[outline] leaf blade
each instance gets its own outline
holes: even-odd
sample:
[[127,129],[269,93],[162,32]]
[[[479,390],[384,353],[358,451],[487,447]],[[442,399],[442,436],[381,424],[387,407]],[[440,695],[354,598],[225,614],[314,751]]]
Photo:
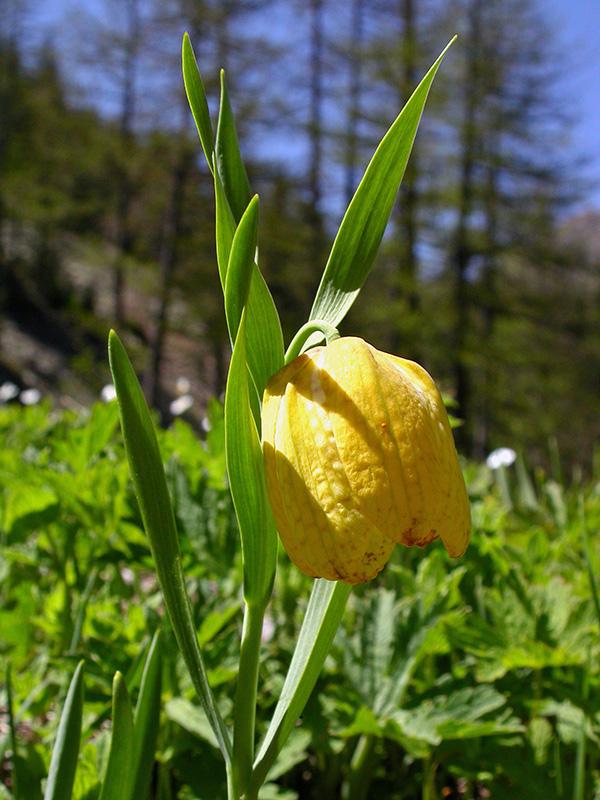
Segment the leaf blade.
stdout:
[[111,743],[107,767],[102,784],[99,800],[122,800],[130,797],[133,774],[131,762],[132,758],[134,731],[132,707],[125,683],[121,673],[116,672],[113,682],[113,703]]
[[131,800],[141,800],[148,797],[160,720],[161,678],[161,642],[160,631],[157,631],[152,639],[146,659],[134,716],[134,724],[135,738],[133,758],[134,770],[134,777]]
[[[284,343],[280,319],[270,291],[257,265],[254,263],[247,301],[247,311],[248,321],[246,330],[248,363],[257,393],[260,398],[268,379],[284,365]],[[227,275],[232,245],[236,232],[236,225],[219,176],[215,171],[214,184],[215,188],[217,260],[222,287],[226,294]],[[234,342],[235,338],[230,329],[230,340]]]
[[115,332],[111,331],[109,337],[109,359],[121,415],[121,425],[133,483],[154,560],[161,589],[177,641],[197,693],[212,726],[227,764],[231,756],[231,741],[211,692],[197,639],[181,563],[175,520],[155,432],[141,387],[121,341]]
[[216,164],[227,198],[236,221],[240,220],[251,199],[252,192],[240,150],[236,126],[225,79],[225,73],[222,69],[220,75],[221,89],[220,104],[215,145]]
[[246,315],[244,312],[239,328],[230,365],[225,397],[225,444],[227,469],[232,497],[240,530],[244,569],[244,596],[247,603],[265,603],[270,595],[275,573],[277,546],[277,534],[266,492],[261,444],[251,408],[246,355]]
[[256,194],[248,205],[241,218],[234,235],[230,250],[225,285],[225,305],[227,321],[231,339],[235,342],[237,335],[243,309],[247,302],[254,269],[254,263],[258,234],[258,224],[259,198]]
[[254,764],[251,787],[256,789],[260,786],[300,715],[316,682],[342,617],[346,603],[352,587],[344,583],[317,579],[314,583],[294,654],[274,713]]
[[203,151],[205,155],[209,170],[213,171],[213,164],[214,138],[205,89],[188,33],[185,32],[182,41],[182,71],[185,90],[188,101],[196,126]]
[[66,800],[71,797],[74,783],[81,737],[83,706],[83,677],[84,663],[82,659],[77,666],[70,684],[63,707],[52,754],[44,796],[44,800]]
[[340,323],[354,302],[369,273],[382,238],[404,173],[430,87],[437,71],[454,38],[442,52],[425,76],[383,138],[371,160],[341,222],[308,319],[322,319],[335,326]]

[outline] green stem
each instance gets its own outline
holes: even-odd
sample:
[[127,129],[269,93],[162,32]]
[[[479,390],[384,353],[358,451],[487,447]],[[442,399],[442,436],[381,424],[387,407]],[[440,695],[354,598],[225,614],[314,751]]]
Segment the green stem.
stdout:
[[262,629],[265,605],[261,604],[246,604],[241,643],[238,679],[235,701],[233,747],[232,781],[236,799],[246,793],[251,774],[254,757],[256,701]]
[[346,793],[344,794],[345,800],[366,800],[372,777],[372,769],[375,741],[375,737],[371,735],[362,735],[357,744],[351,761]]
[[563,793],[564,789],[562,770],[562,766],[560,748],[560,740],[557,735],[554,738],[554,757],[555,779],[556,790],[558,799],[565,797]]
[[98,568],[93,568],[89,576],[85,587],[80,599],[73,627],[73,631],[70,644],[67,652],[72,655],[76,652],[80,642],[87,606],[93,592],[98,574]]
[[588,574],[590,589],[598,623],[600,626],[600,597],[593,566],[586,519],[584,500],[582,493],[579,498],[579,512],[581,527],[581,532],[583,552]]
[[424,773],[424,779],[422,793],[422,800],[435,800],[436,796],[435,780],[435,776],[437,769],[437,765],[431,756],[425,759],[423,767]]
[[235,787],[235,783],[232,766],[231,764],[226,766],[227,784],[227,800],[239,800],[239,793]]
[[311,320],[303,325],[294,337],[285,355],[285,364],[289,364],[294,359],[301,353],[304,345],[311,335],[317,332],[323,334],[327,344],[340,337],[337,329],[329,323],[323,320]]

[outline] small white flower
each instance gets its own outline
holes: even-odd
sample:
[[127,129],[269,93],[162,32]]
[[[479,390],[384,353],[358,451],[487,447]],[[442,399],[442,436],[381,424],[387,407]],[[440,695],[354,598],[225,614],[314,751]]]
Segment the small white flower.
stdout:
[[22,404],[28,406],[38,404],[42,396],[40,391],[34,388],[30,388],[32,389],[27,389],[21,392],[20,396],[20,400]]
[[275,632],[275,624],[272,617],[268,614],[264,616],[261,635],[261,642],[266,643],[272,639]]
[[116,399],[116,391],[115,387],[112,383],[104,386],[101,391],[101,398],[103,402],[108,403]]
[[205,417],[202,418],[201,423],[201,427],[204,432],[208,433],[212,428],[209,418],[205,416]]
[[502,447],[494,450],[489,454],[486,460],[486,464],[491,470],[496,470],[502,467],[506,467],[510,466],[515,462],[517,455],[515,451],[511,448],[506,447]]
[[189,394],[185,394],[172,401],[169,408],[172,416],[179,416],[183,414],[191,408],[194,402],[193,397]]
[[135,576],[133,571],[128,567],[122,567],[120,571],[121,577],[123,581],[126,585],[132,585],[134,582]]
[[8,402],[18,396],[19,392],[18,386],[12,382],[8,381],[0,385],[0,404]]
[[188,378],[182,376],[177,378],[176,383],[176,391],[178,395],[190,394],[191,384]]

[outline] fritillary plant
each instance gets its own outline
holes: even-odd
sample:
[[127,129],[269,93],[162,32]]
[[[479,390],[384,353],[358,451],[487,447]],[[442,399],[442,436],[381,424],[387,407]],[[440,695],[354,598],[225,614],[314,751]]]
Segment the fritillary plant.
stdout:
[[[467,545],[470,526],[468,503],[444,406],[432,379],[416,364],[378,351],[358,338],[339,338],[337,328],[356,299],[372,267],[403,176],[430,87],[450,43],[433,64],[379,144],[346,211],[334,241],[308,319],[285,351],[279,315],[259,267],[258,237],[259,197],[252,193],[242,158],[223,71],[216,132],[211,121],[205,90],[188,34],[183,37],[182,62],[185,88],[209,171],[214,181],[216,255],[232,352],[225,397],[225,444],[228,479],[240,531],[243,566],[244,615],[232,725],[224,720],[213,695],[196,632],[181,562],[175,519],[155,432],[147,404],[124,347],[114,330],[109,335],[109,356],[130,470],[166,607],[179,648],[226,765],[228,800],[254,800],[305,706],[328,653],[353,584],[371,579],[383,568],[396,544],[423,545],[439,536],[451,555],[460,555]],[[100,799],[134,800],[147,794],[160,708],[160,651],[157,637],[150,646],[136,708],[132,707],[121,675],[114,680],[111,746]],[[315,579],[288,672],[263,740],[256,746],[255,721],[263,617],[272,593],[276,569],[278,532],[293,563]],[[71,796],[81,735],[84,667],[80,664],[72,680],[60,722],[46,789],[46,799]]]

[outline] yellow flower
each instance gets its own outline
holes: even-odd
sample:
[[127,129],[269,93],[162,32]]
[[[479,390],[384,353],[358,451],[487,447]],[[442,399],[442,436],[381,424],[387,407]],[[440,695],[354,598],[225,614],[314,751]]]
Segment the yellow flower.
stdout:
[[388,561],[395,544],[423,546],[440,537],[451,556],[463,555],[470,537],[470,513],[468,499],[444,405],[435,384],[426,371],[416,363],[378,351],[360,338],[344,337],[299,356],[272,377],[264,392],[262,416],[263,449],[268,493],[278,530],[290,558],[306,575],[355,584],[373,579]]

